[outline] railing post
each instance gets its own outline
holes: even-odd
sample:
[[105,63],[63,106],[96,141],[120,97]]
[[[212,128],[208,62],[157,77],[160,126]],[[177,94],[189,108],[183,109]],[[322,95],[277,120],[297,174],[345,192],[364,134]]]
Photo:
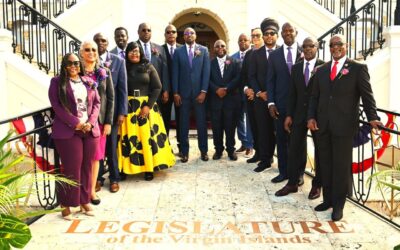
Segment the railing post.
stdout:
[[397,0],[396,3],[396,8],[394,14],[394,25],[400,25],[400,0]]
[[356,11],[355,2],[355,0],[352,0],[351,3],[350,13],[352,14],[353,13]]
[[[32,13],[32,24],[36,25],[37,23],[37,17],[36,13]],[[36,10],[36,0],[32,0],[32,8]]]

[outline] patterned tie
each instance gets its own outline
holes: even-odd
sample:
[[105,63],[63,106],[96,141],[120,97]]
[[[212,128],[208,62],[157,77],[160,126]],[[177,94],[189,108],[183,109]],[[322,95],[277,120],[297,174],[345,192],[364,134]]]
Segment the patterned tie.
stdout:
[[309,69],[309,62],[306,62],[306,66],[304,72],[305,85],[308,86],[309,78],[309,72],[310,74]]
[[244,52],[240,52],[240,61],[243,61],[244,57]]
[[170,55],[172,59],[173,57],[174,52],[174,48],[172,45],[170,48]]
[[126,51],[122,50],[120,52],[120,57],[124,59],[125,59],[125,52]]
[[224,68],[225,64],[224,60],[219,60],[219,62],[218,60],[220,69],[221,73],[222,78],[224,73]]
[[330,78],[332,82],[335,78],[337,73],[337,67],[338,61],[335,61],[333,66],[331,70],[330,77]]
[[190,45],[189,48],[189,56],[188,54],[189,64],[191,68],[192,66],[193,54],[192,45]]
[[147,43],[144,43],[144,50],[146,59],[150,61],[151,59],[150,54],[149,47]]
[[287,58],[287,64],[289,71],[290,75],[291,73],[291,69],[293,64],[292,55],[291,49],[293,48],[289,47],[286,49],[288,49]]

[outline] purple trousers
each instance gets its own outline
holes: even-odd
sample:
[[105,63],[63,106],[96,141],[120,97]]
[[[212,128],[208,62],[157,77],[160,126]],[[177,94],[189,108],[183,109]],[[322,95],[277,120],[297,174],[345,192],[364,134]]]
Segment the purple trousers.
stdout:
[[92,162],[98,146],[99,144],[99,138],[93,137],[91,133],[84,134],[82,131],[76,131],[73,137],[66,139],[53,139],[64,169],[63,174],[66,178],[76,181],[78,185],[74,186],[63,184],[57,186],[57,197],[60,204],[64,206],[75,207],[84,204],[88,204],[90,201],[91,190],[92,180],[91,182],[92,174]]

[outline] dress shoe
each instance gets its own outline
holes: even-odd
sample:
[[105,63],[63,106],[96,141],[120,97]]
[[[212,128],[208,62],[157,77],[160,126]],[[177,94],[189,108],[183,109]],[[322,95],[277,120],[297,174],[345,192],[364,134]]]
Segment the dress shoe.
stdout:
[[91,204],[95,205],[99,205],[101,201],[101,199],[96,195],[94,199],[91,199]]
[[181,160],[182,163],[184,163],[188,162],[188,155],[182,155]]
[[145,172],[144,175],[144,180],[149,181],[153,180],[154,176],[152,172]]
[[298,182],[298,186],[302,186],[304,184],[304,180],[303,176],[300,176]]
[[222,153],[215,152],[212,158],[213,160],[217,160],[221,159],[222,155]]
[[207,153],[201,153],[201,160],[204,161],[208,161],[209,159]]
[[240,153],[246,151],[246,149],[243,145],[237,150],[235,151],[238,153]]
[[89,204],[83,204],[85,205],[81,205],[80,208],[80,212],[88,216],[94,216],[94,213],[92,208],[91,208]]
[[230,154],[228,154],[229,159],[233,161],[236,161],[238,158],[236,153],[234,152]]
[[285,185],[284,187],[276,192],[275,195],[276,196],[280,197],[281,196],[285,196],[291,193],[296,193],[298,190],[298,186],[296,185]]
[[314,210],[319,212],[328,210],[328,209],[332,207],[332,205],[328,203],[324,202],[320,204],[315,207]]
[[99,192],[101,189],[101,188],[103,185],[101,181],[96,181],[95,190],[95,192]]
[[259,156],[255,154],[254,156],[246,161],[248,163],[255,163],[259,161],[260,161],[259,158]]
[[272,183],[279,183],[284,181],[288,179],[288,178],[279,174],[279,175],[275,177],[272,179],[271,180]]
[[251,157],[254,151],[252,148],[247,148],[245,152],[245,153],[244,157],[249,158]]
[[119,184],[116,182],[112,182],[110,185],[110,192],[115,193],[119,191]]
[[342,219],[343,217],[343,209],[339,208],[333,208],[333,211],[331,217],[332,221],[338,221]]
[[316,187],[313,186],[310,191],[308,197],[308,199],[313,200],[311,199],[316,199],[320,197],[321,189],[322,188]]
[[269,162],[265,161],[261,161],[257,164],[258,166],[252,171],[257,172],[261,172],[265,170],[266,169],[267,169],[271,168],[271,164],[270,166]]

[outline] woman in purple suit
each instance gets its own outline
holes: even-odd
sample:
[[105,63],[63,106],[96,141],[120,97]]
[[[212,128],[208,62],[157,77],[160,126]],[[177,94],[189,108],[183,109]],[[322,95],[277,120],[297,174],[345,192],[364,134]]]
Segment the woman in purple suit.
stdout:
[[98,125],[98,118],[100,103],[100,99],[96,89],[91,86],[89,82],[82,78],[82,65],[78,57],[74,54],[68,53],[62,59],[60,74],[51,79],[49,90],[49,97],[51,105],[55,113],[52,129],[52,136],[57,150],[60,156],[63,167],[63,173],[66,177],[78,182],[77,186],[66,185],[57,189],[57,194],[58,200],[62,208],[62,215],[64,219],[68,220],[72,219],[70,207],[80,206],[82,212],[89,216],[94,216],[90,203],[92,163],[98,144],[98,140],[100,133]]

